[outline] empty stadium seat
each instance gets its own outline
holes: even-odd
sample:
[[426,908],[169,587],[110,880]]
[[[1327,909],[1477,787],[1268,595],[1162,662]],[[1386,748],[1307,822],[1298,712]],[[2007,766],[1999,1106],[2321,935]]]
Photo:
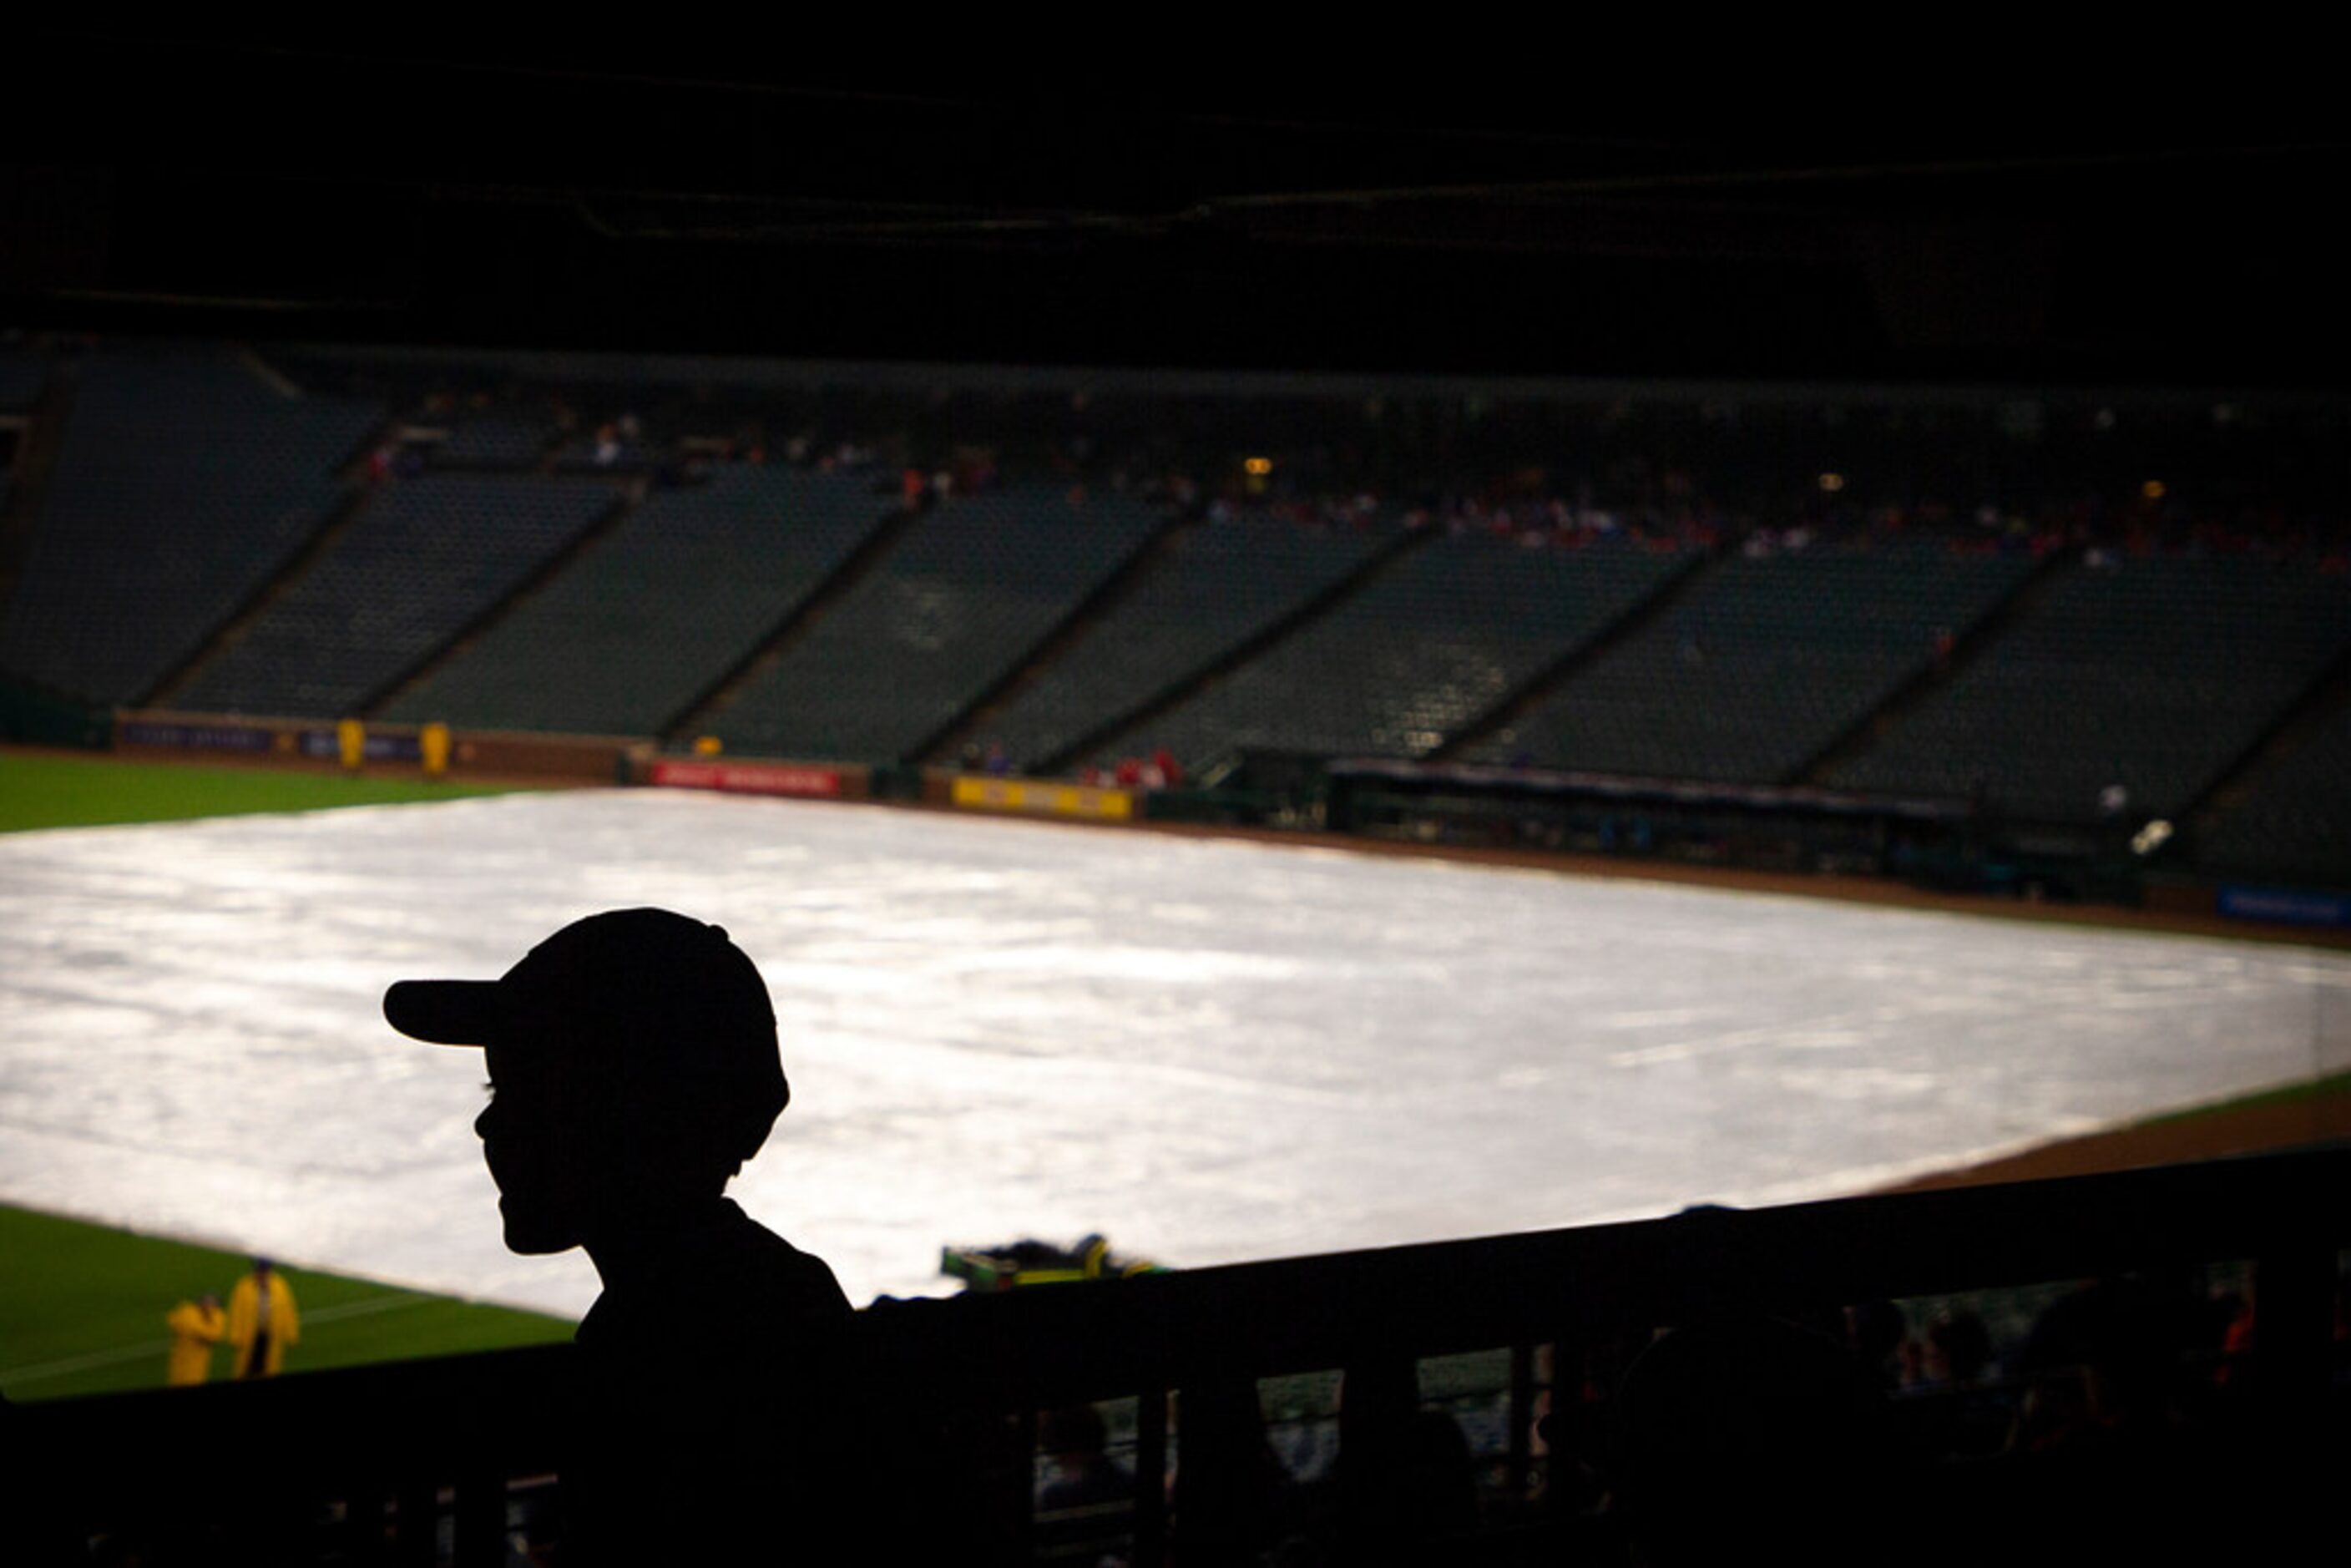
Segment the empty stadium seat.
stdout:
[[333,716],[355,711],[516,589],[621,499],[618,491],[596,481],[439,474],[377,491],[346,530],[246,629],[244,637],[213,654],[174,701],[192,711]]
[[32,548],[0,632],[0,666],[100,703],[134,702],[162,679],[278,571],[348,497],[334,471],[355,454],[383,415],[380,406],[356,400],[287,397],[227,353],[107,350],[85,362]]
[[1162,520],[1150,507],[1114,494],[1078,499],[1050,486],[1027,486],[949,502],[916,521],[883,560],[769,667],[755,675],[710,723],[731,751],[857,760],[901,760],[949,724],[1006,675],[1151,537]]
[[381,716],[404,723],[440,720],[465,727],[654,736],[799,607],[873,529],[883,505],[858,477],[730,465],[717,467],[704,486],[657,492],[539,591],[520,602],[475,643],[399,697]]
[[2149,557],[2067,566],[2043,596],[1934,695],[1896,724],[1872,749],[1837,768],[1833,782],[1852,788],[1955,796],[1978,792],[2004,813],[2033,820],[2085,823],[2096,818],[2101,790],[2120,783],[2136,814],[2175,815],[2198,799],[2351,643],[2351,587],[2300,560],[2276,561],[2248,556]]
[[1262,747],[1333,755],[1425,757],[1512,690],[1593,635],[1692,561],[1691,551],[1617,542],[1577,550],[1525,549],[1514,542],[1468,534],[1434,537],[1397,559],[1361,591],[1175,708],[1134,727],[1104,747],[1110,754],[1147,753],[1165,746],[1189,771],[1240,747]]
[[1378,548],[1394,542],[1393,526],[1381,529],[1302,526],[1265,513],[1245,512],[1232,520],[1207,523],[1176,537],[1130,596],[1095,624],[988,722],[987,733],[1021,767],[1037,768],[1082,736],[1136,709],[1203,671],[1359,567]]
[[1731,557],[1712,564],[1669,611],[1573,677],[1540,706],[1475,749],[1470,759],[1498,763],[1524,759],[1546,766],[1655,777],[1760,783],[1791,782],[1806,762],[1930,664],[1938,631],[1961,633],[2028,574],[2027,557],[1959,555],[1936,540]]

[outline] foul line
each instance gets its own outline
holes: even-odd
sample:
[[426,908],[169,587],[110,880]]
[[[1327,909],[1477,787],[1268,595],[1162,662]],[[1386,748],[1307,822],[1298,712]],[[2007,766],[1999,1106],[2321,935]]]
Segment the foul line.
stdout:
[[[134,1345],[116,1347],[47,1363],[15,1368],[0,1368],[0,1385],[11,1385],[39,1381],[79,1371],[164,1355],[169,1346],[150,1341]],[[366,1298],[303,1313],[303,1321],[312,1324],[335,1322],[423,1304],[439,1298],[416,1293],[405,1292]]]

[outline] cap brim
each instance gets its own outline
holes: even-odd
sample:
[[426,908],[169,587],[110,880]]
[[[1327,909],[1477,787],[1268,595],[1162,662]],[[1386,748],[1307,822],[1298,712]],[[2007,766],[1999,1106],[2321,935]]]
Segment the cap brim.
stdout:
[[386,991],[382,1004],[385,1019],[398,1031],[423,1041],[453,1045],[485,1046],[496,1035],[497,981],[411,980],[393,983]]

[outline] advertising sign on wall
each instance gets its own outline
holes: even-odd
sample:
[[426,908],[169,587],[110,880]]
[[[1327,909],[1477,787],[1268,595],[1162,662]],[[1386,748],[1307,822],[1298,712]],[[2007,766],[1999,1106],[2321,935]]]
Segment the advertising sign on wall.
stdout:
[[1101,820],[1125,821],[1134,816],[1134,795],[1128,790],[1035,781],[958,776],[953,782],[952,800],[956,806],[974,809],[1008,810]]
[[653,763],[648,777],[652,785],[745,793],[813,799],[837,799],[842,795],[842,777],[838,768],[789,764],[734,763],[664,759]]

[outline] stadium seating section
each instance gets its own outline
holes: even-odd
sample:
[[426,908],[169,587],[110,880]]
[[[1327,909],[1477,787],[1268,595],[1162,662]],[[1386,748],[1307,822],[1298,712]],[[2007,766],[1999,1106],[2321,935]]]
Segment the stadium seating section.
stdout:
[[1305,526],[1259,512],[1247,512],[1233,520],[1205,523],[1173,537],[1132,593],[1110,610],[988,722],[987,735],[1023,767],[1047,766],[1072,743],[1188,681],[1332,587],[1396,537],[1392,524],[1379,529]]
[[953,500],[919,518],[875,568],[831,604],[827,614],[746,684],[736,699],[708,722],[730,751],[828,758],[897,760],[919,749],[1008,674],[1136,552],[1163,523],[1159,515],[1138,501],[1113,494],[1077,498],[1045,486],[1018,486],[998,493]]
[[534,466],[559,435],[554,416],[549,412],[499,409],[471,415],[453,424],[446,438],[433,450],[432,461],[438,465],[484,469],[520,470]]
[[2071,564],[1941,691],[1894,724],[1876,747],[1837,769],[1832,781],[1850,787],[1958,797],[1979,791],[1994,809],[2027,820],[2088,823],[2097,818],[2101,791],[2119,782],[2135,814],[2174,815],[2197,800],[2351,643],[2351,584],[2300,562],[2233,557],[2124,557]]
[[29,350],[0,349],[0,411],[15,412],[29,409],[37,402],[47,383],[48,368],[46,357]]
[[383,716],[403,722],[444,721],[465,727],[637,736],[659,734],[810,596],[874,527],[883,508],[861,478],[729,465],[716,468],[705,486],[656,492],[542,590],[520,601],[485,635],[390,705]]
[[194,711],[336,716],[355,712],[508,595],[622,499],[619,491],[600,482],[486,476],[437,475],[391,486],[372,496],[349,526],[246,629],[245,636],[208,659],[195,679],[174,697],[177,706]]
[[1612,648],[1512,726],[1479,746],[1469,758],[1646,776],[1759,783],[1794,782],[1811,759],[1931,664],[1938,633],[1960,634],[2023,580],[2031,569],[2029,557],[1957,554],[1940,540],[1728,558],[1712,565],[1665,613]]
[[1733,785],[1810,785],[1980,803],[1996,830],[2084,844],[2165,815],[2199,866],[2229,875],[2351,887],[2351,581],[2325,411],[2090,404],[1841,410],[1766,399],[1736,415],[1691,400],[1465,403],[1426,429],[1346,397],[953,386],[726,361],[324,349],[277,352],[32,339],[0,346],[11,466],[0,470],[0,674],[74,703],[623,737],[672,743],[715,733],[729,755],[904,764],[982,749],[1022,771],[1066,774],[1166,749],[1190,777],[1242,752],[1458,760]]
[[355,454],[384,414],[375,404],[331,398],[287,398],[228,354],[143,354],[110,350],[83,363],[40,523],[0,634],[0,667],[99,703],[132,703],[201,647],[214,629],[266,584],[347,498],[335,470]]
[[1399,557],[1359,593],[1192,698],[1135,727],[1106,747],[1119,754],[1169,749],[1188,771],[1241,747],[1343,755],[1422,757],[1608,625],[1696,559],[1692,551],[1616,542],[1578,550],[1531,549],[1482,534],[1437,535]]
[[2351,794],[2351,708],[2342,708],[2314,735],[2250,781],[2247,797],[2224,814],[2199,848],[2207,868],[2244,878],[2281,882],[2314,882],[2351,889],[2351,814],[2346,814],[2346,797]]

